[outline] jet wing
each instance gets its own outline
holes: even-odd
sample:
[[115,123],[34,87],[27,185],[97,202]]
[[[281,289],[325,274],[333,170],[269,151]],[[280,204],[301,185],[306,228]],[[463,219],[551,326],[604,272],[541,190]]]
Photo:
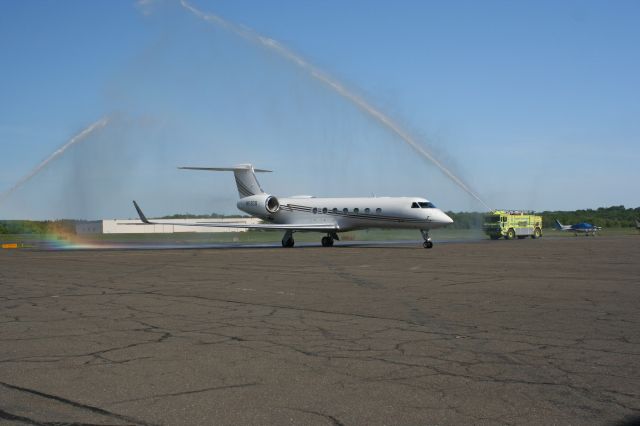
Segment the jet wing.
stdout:
[[137,203],[134,200],[133,203],[137,211],[141,221],[140,225],[148,224],[184,226],[200,227],[252,229],[275,230],[298,230],[302,231],[306,230],[313,231],[335,231],[340,228],[334,224],[322,224],[314,223],[306,224],[302,223],[290,224],[250,224],[223,222],[207,222],[205,221],[186,224],[186,223],[164,222],[166,221],[156,222],[148,220]]

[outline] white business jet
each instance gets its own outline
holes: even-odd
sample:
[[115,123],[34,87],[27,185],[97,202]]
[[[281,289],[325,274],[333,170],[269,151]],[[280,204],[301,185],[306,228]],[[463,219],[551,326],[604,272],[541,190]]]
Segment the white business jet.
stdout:
[[[429,230],[453,223],[452,219],[428,200],[417,197],[318,198],[310,196],[296,196],[285,198],[278,198],[263,191],[256,177],[255,172],[271,172],[270,170],[254,169],[250,163],[228,168],[200,167],[179,167],[179,169],[214,171],[232,171],[234,175],[240,199],[237,203],[237,208],[251,215],[262,219],[264,223],[255,225],[201,221],[188,224],[180,223],[181,226],[188,226],[284,230],[285,232],[282,242],[282,247],[294,247],[293,232],[315,232],[326,233],[321,242],[324,247],[332,246],[335,240],[339,240],[338,233],[366,228],[415,229],[420,230],[424,241],[423,248],[432,248],[433,243],[429,235]],[[164,221],[154,222],[147,219],[135,200],[134,205],[142,222],[146,224],[178,224]]]

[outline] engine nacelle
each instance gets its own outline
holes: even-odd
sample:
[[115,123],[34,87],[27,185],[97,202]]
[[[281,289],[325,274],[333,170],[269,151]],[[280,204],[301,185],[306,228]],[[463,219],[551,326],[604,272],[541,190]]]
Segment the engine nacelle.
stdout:
[[267,194],[258,194],[240,199],[237,203],[237,207],[241,210],[255,216],[261,217],[270,216],[276,213],[280,210],[280,204],[278,200],[275,196]]
[[265,203],[265,207],[267,211],[268,212],[274,214],[278,212],[280,208],[280,204],[278,199],[274,196],[271,195],[266,198]]

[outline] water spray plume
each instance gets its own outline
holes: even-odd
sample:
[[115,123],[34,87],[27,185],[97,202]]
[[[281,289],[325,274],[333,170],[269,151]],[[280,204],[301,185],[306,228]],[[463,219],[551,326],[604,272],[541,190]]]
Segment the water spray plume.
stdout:
[[446,176],[490,211],[492,209],[464,182],[451,171],[413,137],[398,124],[386,115],[359,96],[348,89],[335,79],[305,60],[300,56],[274,40],[261,35],[248,28],[231,23],[215,15],[203,12],[195,8],[185,0],[180,0],[182,7],[186,9],[202,20],[220,26],[249,41],[272,51],[308,72],[311,76],[330,88],[344,98],[350,101],[360,109],[397,135],[408,145],[423,158],[431,162]]
[[104,117],[93,123],[74,136],[68,141],[36,166],[33,170],[26,175],[10,188],[6,191],[0,194],[0,203],[38,174],[50,163],[65,152],[69,148],[85,139],[94,132],[106,126],[109,122],[109,117]]

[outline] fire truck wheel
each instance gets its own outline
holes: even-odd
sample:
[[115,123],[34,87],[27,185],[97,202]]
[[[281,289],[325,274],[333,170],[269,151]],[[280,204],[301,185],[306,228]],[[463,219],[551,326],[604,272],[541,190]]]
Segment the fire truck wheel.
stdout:
[[515,239],[516,235],[514,230],[512,227],[510,230],[509,228],[507,235],[507,239],[511,240]]
[[532,236],[533,239],[536,239],[541,237],[541,232],[540,228],[535,228],[534,233]]

